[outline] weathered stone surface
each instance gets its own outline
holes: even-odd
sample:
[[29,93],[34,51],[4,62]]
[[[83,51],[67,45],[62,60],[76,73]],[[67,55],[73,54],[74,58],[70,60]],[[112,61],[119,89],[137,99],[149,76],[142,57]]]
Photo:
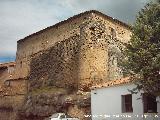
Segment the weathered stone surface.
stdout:
[[131,33],[129,27],[125,24],[101,13],[96,11],[92,11],[90,12],[86,12],[52,26],[18,41],[17,48],[16,65],[13,74],[9,74],[11,76],[4,80],[3,77],[7,75],[12,69],[8,70],[4,67],[0,67],[0,112],[1,110],[0,117],[4,118],[5,114],[9,114],[8,120],[18,119],[21,120],[42,120],[56,112],[65,112],[74,117],[78,117],[82,120],[91,119],[83,116],[86,114],[91,114],[90,105],[90,86],[107,81],[123,77],[121,70],[118,65],[122,44],[129,41]]
[[30,89],[37,88],[45,86],[54,86],[66,88],[71,89],[76,89],[78,84],[78,70],[79,62],[78,64],[79,54],[79,48],[78,43],[80,39],[79,35],[75,35],[63,41],[56,43],[55,46],[52,47],[46,50],[39,53],[35,56],[32,59],[31,63],[29,79],[30,83]]
[[105,24],[101,21],[98,21],[91,19],[90,20],[83,24],[81,28],[81,38],[80,45],[81,43],[80,60],[80,68],[79,73],[80,89],[84,91],[87,91],[87,87],[88,88],[95,84],[99,81],[102,81],[107,80],[108,74],[107,72],[108,66],[107,58],[108,56],[107,48],[108,44],[106,36],[107,38],[107,33]]
[[[76,106],[78,107],[79,111],[83,112],[85,112],[80,110],[82,109],[86,110],[87,108],[89,112],[90,104],[90,94],[89,92],[85,93],[86,92],[81,92],[81,94],[69,94],[68,95],[67,90],[63,89],[62,91],[61,87],[59,90],[56,88],[53,89],[57,89],[57,91],[51,89],[46,92],[34,93],[34,92],[27,96],[26,100],[24,103],[23,107],[19,112],[19,118],[20,120],[23,118],[28,119],[26,120],[39,119],[44,119],[48,117],[57,112],[62,112],[70,114],[69,111],[71,107]],[[87,113],[83,113],[83,117],[85,114]],[[71,115],[74,117],[72,114]],[[75,116],[78,117],[80,116]]]
[[83,92],[83,94],[77,96],[78,98],[77,99],[77,103],[76,103],[78,107],[83,108],[90,107],[91,105],[91,99],[90,92]]
[[28,118],[32,117],[33,119],[33,117],[37,119],[40,118],[38,119],[45,118],[47,116],[49,116],[54,113],[61,111],[61,112],[65,112],[65,111],[62,105],[63,105],[62,102],[62,94],[49,94],[51,95],[43,94],[38,94],[40,95],[28,96],[27,100],[26,98],[26,103],[25,103],[23,108],[20,113],[19,113],[21,117],[19,118]]

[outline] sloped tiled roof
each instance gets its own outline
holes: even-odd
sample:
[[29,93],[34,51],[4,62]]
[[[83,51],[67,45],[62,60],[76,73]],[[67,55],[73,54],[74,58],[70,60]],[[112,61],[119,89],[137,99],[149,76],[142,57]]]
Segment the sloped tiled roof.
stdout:
[[7,68],[9,66],[15,66],[16,63],[14,62],[9,62],[5,63],[0,63],[0,68]]
[[95,89],[101,88],[105,88],[109,87],[122,85],[130,83],[133,83],[133,80],[129,79],[129,77],[125,77],[127,78],[124,78],[116,80],[112,80],[96,85],[91,87],[92,90]]

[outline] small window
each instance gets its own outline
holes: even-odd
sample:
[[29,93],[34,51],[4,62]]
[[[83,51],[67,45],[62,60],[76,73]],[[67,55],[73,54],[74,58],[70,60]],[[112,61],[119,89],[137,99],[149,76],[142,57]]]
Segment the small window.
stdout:
[[20,63],[20,67],[22,68],[22,60]]
[[130,94],[126,95],[122,95],[122,112],[125,113],[129,112],[133,112],[132,105],[132,95]]
[[112,27],[111,29],[111,37],[112,39],[116,38],[116,32]]
[[143,94],[143,105],[144,113],[157,113],[157,107],[156,96],[145,94]]

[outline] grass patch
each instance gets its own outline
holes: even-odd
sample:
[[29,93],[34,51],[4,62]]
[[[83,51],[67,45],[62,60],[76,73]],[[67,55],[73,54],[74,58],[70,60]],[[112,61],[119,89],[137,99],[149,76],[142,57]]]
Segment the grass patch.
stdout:
[[54,86],[47,86],[45,87],[37,88],[32,90],[29,94],[36,95],[45,93],[46,94],[51,94],[60,92],[65,93],[67,93],[67,90],[63,88],[59,88]]

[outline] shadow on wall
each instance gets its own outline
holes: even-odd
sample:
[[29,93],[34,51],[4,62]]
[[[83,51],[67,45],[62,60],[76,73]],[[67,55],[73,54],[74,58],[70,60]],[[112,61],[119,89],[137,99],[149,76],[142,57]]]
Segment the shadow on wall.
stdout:
[[38,88],[48,86],[55,86],[65,88],[77,88],[78,74],[78,65],[79,49],[78,42],[80,38],[80,36],[79,35],[75,35],[63,41],[59,42],[58,42],[52,47],[47,50],[43,51],[40,52],[33,57],[31,61],[31,66],[30,64],[31,69],[29,77],[30,86],[30,90],[36,88]]

